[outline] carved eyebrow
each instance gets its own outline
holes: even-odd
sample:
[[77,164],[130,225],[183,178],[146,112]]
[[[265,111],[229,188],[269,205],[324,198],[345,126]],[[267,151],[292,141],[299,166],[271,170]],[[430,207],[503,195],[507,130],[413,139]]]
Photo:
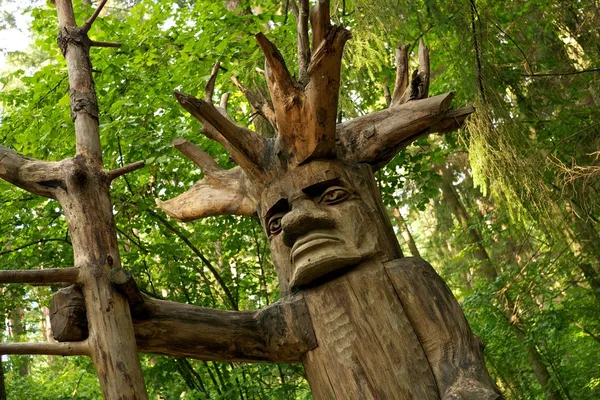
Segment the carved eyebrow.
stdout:
[[289,203],[287,199],[286,198],[282,198],[277,201],[268,211],[265,216],[265,221],[268,222],[271,217],[275,214],[282,212],[286,212],[289,211]]
[[334,185],[338,185],[344,187],[346,186],[343,181],[339,178],[334,178],[332,179],[328,179],[311,185],[302,189],[303,192],[312,197],[318,196],[324,192],[328,188]]

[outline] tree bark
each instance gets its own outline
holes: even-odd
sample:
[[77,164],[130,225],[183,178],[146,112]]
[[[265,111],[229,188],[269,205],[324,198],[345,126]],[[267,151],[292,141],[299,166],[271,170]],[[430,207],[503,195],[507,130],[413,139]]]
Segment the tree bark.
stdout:
[[[482,242],[482,237],[478,230],[474,227],[473,222],[454,187],[452,173],[445,165],[438,169],[442,178],[442,182],[441,187],[444,199],[446,203],[463,229],[468,231],[471,243],[475,247],[474,256],[479,262],[479,274],[491,283],[498,277],[498,273],[489,255]],[[526,350],[528,361],[538,382],[543,389],[548,400],[563,400],[559,390],[552,380],[550,374],[539,353],[535,345],[527,340],[526,336],[514,303],[506,294],[500,294],[500,301],[504,304],[503,310],[507,319],[512,326],[516,336]]]
[[80,268],[79,282],[81,283],[86,305],[89,324],[89,340],[90,352],[99,380],[104,399],[148,399],[138,357],[130,311],[125,299],[114,290],[108,278],[109,270],[120,266],[120,258],[109,192],[110,178],[103,168],[98,122],[98,108],[89,53],[91,43],[86,34],[100,11],[100,6],[90,20],[80,28],[76,24],[71,0],[56,0],[59,24],[59,45],[66,60],[69,78],[72,116],[75,125],[76,147],[76,157],[66,162],[65,169],[64,189],[55,191],[55,195],[63,207],[72,241],[75,265]]

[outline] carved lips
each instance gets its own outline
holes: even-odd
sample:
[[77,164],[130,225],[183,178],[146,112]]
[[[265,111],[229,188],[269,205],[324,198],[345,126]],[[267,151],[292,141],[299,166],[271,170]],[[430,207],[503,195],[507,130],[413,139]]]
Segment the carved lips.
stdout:
[[290,257],[292,264],[295,264],[302,256],[304,254],[308,251],[314,251],[315,247],[321,246],[328,243],[333,242],[343,242],[340,238],[334,235],[320,232],[316,231],[318,232],[313,232],[302,237],[295,242],[291,250]]

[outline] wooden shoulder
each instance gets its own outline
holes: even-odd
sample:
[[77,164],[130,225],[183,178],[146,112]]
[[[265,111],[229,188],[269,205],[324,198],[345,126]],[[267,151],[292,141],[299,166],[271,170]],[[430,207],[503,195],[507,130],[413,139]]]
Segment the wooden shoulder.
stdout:
[[419,258],[408,257],[390,261],[385,264],[386,271],[420,341],[433,371],[442,399],[482,399],[495,400],[501,398],[499,390],[485,368],[482,343],[473,333],[463,314],[459,304],[450,289],[429,263]]

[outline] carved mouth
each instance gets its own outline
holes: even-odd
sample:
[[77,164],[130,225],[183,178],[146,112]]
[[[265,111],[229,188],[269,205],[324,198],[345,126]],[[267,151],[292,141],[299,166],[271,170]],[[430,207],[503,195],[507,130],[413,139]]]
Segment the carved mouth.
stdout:
[[330,234],[328,234],[317,232],[312,233],[302,237],[294,243],[290,254],[291,262],[294,263],[295,259],[300,255],[306,251],[314,247],[319,246],[325,243],[335,241],[339,242],[343,241],[338,237]]

